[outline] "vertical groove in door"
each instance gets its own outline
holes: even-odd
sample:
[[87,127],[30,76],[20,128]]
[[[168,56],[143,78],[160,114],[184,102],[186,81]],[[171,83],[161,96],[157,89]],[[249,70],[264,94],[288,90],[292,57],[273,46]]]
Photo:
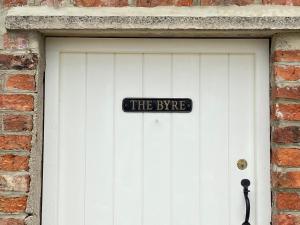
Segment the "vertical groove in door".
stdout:
[[201,91],[202,87],[201,83],[202,79],[202,72],[201,74],[202,68],[201,70],[202,64],[202,54],[198,54],[198,64],[199,62],[198,70],[199,82],[198,87],[199,87],[198,91],[199,99],[199,104],[198,111],[199,109],[198,122],[198,149],[197,147],[198,151],[197,150],[198,156],[197,158],[198,160],[197,164],[198,163],[197,167],[198,171],[198,204],[197,202],[198,210],[198,225],[201,225],[201,210],[200,212],[201,197],[200,193],[201,189],[200,190],[201,184],[201,178],[200,180],[201,173],[201,169],[200,165],[201,159],[201,152],[200,154],[201,148],[201,135],[202,137],[201,128],[201,103],[202,105],[201,96]]
[[56,173],[57,179],[57,191],[56,195],[57,199],[56,200],[57,204],[56,211],[57,215],[56,220],[57,224],[60,225],[60,212],[59,214],[60,206],[60,200],[59,202],[60,196],[60,167],[61,162],[60,151],[61,146],[60,148],[61,142],[60,144],[61,134],[61,103],[60,105],[61,99],[61,79],[62,67],[62,57],[60,52],[59,55],[59,62],[58,84],[57,83],[58,89],[58,98],[57,102],[58,106],[58,116],[57,114],[58,122],[58,133],[57,138],[58,136],[57,147],[57,162],[58,160],[57,167],[57,175]]
[[[257,105],[255,101],[257,92],[256,91],[257,88],[255,84],[256,84],[256,71],[257,67],[256,62],[256,54],[252,54],[253,64],[253,68],[252,85],[253,101],[252,99],[253,109],[253,132],[255,132],[257,130],[256,125],[256,107]],[[255,137],[256,133],[255,133],[252,138],[253,148],[253,154],[251,154],[253,158],[251,160],[253,163],[253,167],[252,172],[253,176],[253,181],[255,184],[255,188],[254,193],[255,191],[255,197],[252,199],[256,200],[258,196],[257,195],[258,192],[257,187],[259,186],[257,183],[258,172],[257,169],[258,168],[257,161],[257,152],[258,148],[256,148],[256,141],[257,139]],[[258,207],[255,207],[255,214],[253,218],[255,219],[254,224],[258,224]],[[256,203],[255,201],[255,206],[257,206]],[[272,207],[271,203],[270,206],[271,207]]]
[[112,182],[113,180],[112,187],[112,209],[112,225],[116,225],[115,224],[116,217],[115,219],[116,211],[116,142],[115,144],[116,138],[115,132],[116,126],[116,105],[115,107],[116,101],[116,67],[116,53],[114,53],[113,56],[113,121],[113,140],[112,138],[113,144],[113,158],[112,156],[113,161],[112,163],[113,177]]
[[230,54],[227,54],[227,75],[226,73],[227,79],[227,97],[228,101],[227,108],[227,114],[228,118],[227,125],[227,145],[228,143],[227,150],[227,160],[228,164],[227,165],[228,171],[227,175],[228,185],[228,200],[227,198],[228,206],[228,225],[231,225],[231,183],[231,168],[229,164],[229,163],[233,163],[230,159],[230,153],[231,155],[230,148]]
[[[170,198],[170,208],[169,212],[170,212],[169,224],[172,225],[173,225],[173,114],[171,114],[170,117],[170,148],[169,157],[170,163],[169,161],[170,166],[169,173],[170,179],[169,177],[170,185],[169,183],[170,191]],[[170,67],[170,93],[171,97],[175,97],[173,95],[173,63],[174,59],[173,54],[170,54],[171,60]]]
[[[142,129],[142,134],[141,139],[142,137],[141,146],[142,144],[141,149],[141,225],[144,225],[144,138],[145,140],[144,133],[144,114],[142,114],[142,121],[141,126],[142,124],[141,131]],[[143,52],[142,57],[142,67],[141,82],[142,88],[141,86],[142,93],[142,97],[144,97],[144,64],[145,56]]]
[[87,181],[86,176],[86,168],[87,150],[87,100],[87,78],[88,80],[87,70],[88,66],[87,53],[85,53],[85,75],[84,73],[85,79],[84,87],[85,97],[85,102],[84,121],[84,188],[83,192],[84,197],[83,198],[84,201],[83,206],[84,210],[83,215],[84,218],[83,219],[84,225],[86,225],[86,185]]

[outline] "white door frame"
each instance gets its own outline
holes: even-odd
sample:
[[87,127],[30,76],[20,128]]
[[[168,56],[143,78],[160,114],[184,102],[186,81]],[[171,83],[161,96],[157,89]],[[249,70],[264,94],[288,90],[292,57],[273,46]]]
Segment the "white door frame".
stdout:
[[[256,180],[257,188],[256,192],[257,206],[256,211],[257,225],[268,225],[271,220],[271,203],[270,172],[270,140],[269,136],[270,132],[269,127],[270,123],[269,112],[269,57],[268,40],[258,39],[151,39],[96,39],[92,38],[88,39],[80,38],[47,38],[46,49],[46,58],[47,62],[45,82],[45,116],[44,149],[44,172],[43,183],[44,193],[51,189],[57,189],[58,185],[58,170],[57,166],[58,156],[58,152],[59,138],[58,127],[60,122],[58,114],[59,110],[57,102],[59,101],[59,58],[61,52],[96,52],[141,53],[141,44],[143,47],[142,51],[146,53],[186,53],[197,53],[201,52],[210,53],[221,53],[228,54],[226,52],[255,54],[258,60],[255,66],[255,96],[254,100],[255,110],[255,130],[254,145],[256,150],[255,161],[257,163],[256,170]],[[43,196],[43,220],[48,224],[55,225],[57,220],[57,205],[56,196],[48,196]],[[199,44],[195,49],[195,43]]]

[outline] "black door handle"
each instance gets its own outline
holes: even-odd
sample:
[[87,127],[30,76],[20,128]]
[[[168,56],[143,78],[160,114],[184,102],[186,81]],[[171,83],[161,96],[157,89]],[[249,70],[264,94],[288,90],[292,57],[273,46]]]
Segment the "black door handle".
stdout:
[[248,179],[245,179],[241,180],[241,185],[243,186],[244,200],[245,198],[246,209],[245,220],[242,225],[250,225],[249,221],[250,211],[250,201],[248,195],[249,191],[250,192],[248,188],[250,185],[250,181]]

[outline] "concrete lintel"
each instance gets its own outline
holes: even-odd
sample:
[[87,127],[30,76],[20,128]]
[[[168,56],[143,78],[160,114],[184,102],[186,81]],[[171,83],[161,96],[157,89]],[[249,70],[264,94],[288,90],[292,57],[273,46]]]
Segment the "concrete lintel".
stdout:
[[46,34],[71,35],[77,34],[96,35],[111,35],[118,33],[130,36],[134,34],[153,34],[153,36],[161,36],[165,33],[175,36],[180,32],[182,37],[183,32],[187,32],[187,36],[198,36],[202,34],[207,37],[214,33],[217,36],[230,36],[235,34],[246,35],[253,35],[253,31],[257,31],[255,35],[261,33],[261,37],[284,31],[296,32],[300,31],[300,12],[299,7],[250,5],[251,6],[195,7],[166,7],[144,8],[133,7],[111,8],[81,8],[73,7],[56,9],[48,7],[18,7],[10,9],[6,17],[6,28],[9,30],[35,30]]

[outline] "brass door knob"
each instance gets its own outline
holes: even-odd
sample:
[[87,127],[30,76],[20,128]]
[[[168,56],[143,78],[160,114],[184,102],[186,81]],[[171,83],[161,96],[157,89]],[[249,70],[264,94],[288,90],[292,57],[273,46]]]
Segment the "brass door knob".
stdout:
[[242,170],[246,169],[248,164],[246,160],[244,159],[240,159],[237,161],[237,165],[238,169]]

